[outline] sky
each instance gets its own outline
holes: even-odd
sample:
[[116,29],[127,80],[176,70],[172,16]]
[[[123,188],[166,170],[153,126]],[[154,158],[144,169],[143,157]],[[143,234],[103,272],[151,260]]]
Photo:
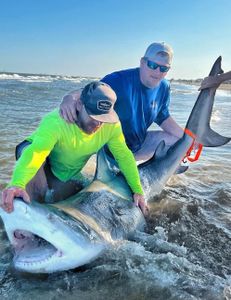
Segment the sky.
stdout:
[[213,63],[218,56],[222,55],[222,66],[225,71],[231,70],[231,0],[81,0],[0,0],[0,71],[67,75],[100,77],[117,70],[138,67],[140,60],[149,44],[156,41],[165,41],[174,48],[174,58],[172,66],[167,78],[182,79],[195,79],[207,76]]

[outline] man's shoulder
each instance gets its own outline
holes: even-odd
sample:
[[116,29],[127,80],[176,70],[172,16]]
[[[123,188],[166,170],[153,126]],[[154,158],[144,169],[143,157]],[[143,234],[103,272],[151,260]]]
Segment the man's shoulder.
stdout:
[[118,80],[130,80],[136,78],[139,74],[139,68],[130,68],[132,69],[127,69],[111,72],[113,73],[108,74],[101,79],[101,81],[103,81],[107,83],[111,81]]
[[170,84],[168,80],[164,79],[162,79],[160,83],[155,89],[156,91],[159,96],[164,95],[166,95],[170,93]]
[[170,87],[170,82],[166,79],[164,78],[161,82],[160,84],[160,88],[164,89],[168,89],[169,91]]
[[65,123],[64,119],[59,115],[59,109],[57,108],[48,113],[42,118],[41,123],[41,124],[46,125],[52,127],[52,125],[58,126],[60,124]]
[[58,108],[55,109],[49,112],[44,116],[42,120],[58,120],[59,118],[60,117]]
[[106,133],[110,135],[108,136],[112,136],[116,133],[121,133],[122,131],[122,129],[120,121],[119,122],[113,123],[103,123],[105,124],[101,127],[101,131]]
[[121,128],[121,122],[119,121],[115,123],[104,123],[104,126],[100,127],[103,128],[105,130],[112,130],[116,129]]

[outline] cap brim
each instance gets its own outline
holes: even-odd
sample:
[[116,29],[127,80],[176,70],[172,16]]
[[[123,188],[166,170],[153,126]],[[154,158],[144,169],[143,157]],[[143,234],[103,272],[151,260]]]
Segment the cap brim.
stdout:
[[119,122],[119,118],[117,114],[114,110],[110,111],[109,113],[105,114],[97,115],[93,115],[89,114],[90,117],[98,121],[105,123],[115,123]]

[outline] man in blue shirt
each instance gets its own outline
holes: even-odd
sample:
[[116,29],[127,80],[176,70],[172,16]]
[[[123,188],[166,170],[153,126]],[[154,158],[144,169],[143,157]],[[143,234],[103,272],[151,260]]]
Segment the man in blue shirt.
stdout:
[[[100,80],[110,85],[117,95],[117,100],[115,109],[120,119],[127,145],[132,151],[137,161],[143,160],[147,160],[152,157],[158,144],[161,140],[165,140],[167,146],[174,144],[183,134],[183,130],[174,120],[170,115],[169,111],[170,95],[170,87],[168,82],[165,78],[171,66],[173,51],[171,47],[163,42],[159,43],[155,42],[150,45],[141,59],[139,68],[117,71],[105,76]],[[64,97],[60,107],[60,114],[67,122],[75,122],[76,118],[76,101],[80,95],[80,91],[74,91]],[[153,122],[160,126],[162,130],[147,130]]]

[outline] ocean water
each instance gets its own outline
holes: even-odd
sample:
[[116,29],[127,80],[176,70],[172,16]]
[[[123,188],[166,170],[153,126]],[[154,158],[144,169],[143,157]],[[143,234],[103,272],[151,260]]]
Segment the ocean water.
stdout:
[[[190,165],[189,170],[184,174],[173,176],[168,182],[162,193],[150,203],[151,210],[147,220],[147,230],[132,241],[120,241],[93,262],[81,268],[64,272],[37,276],[18,273],[11,268],[12,252],[2,224],[0,224],[0,299],[57,299],[61,297],[65,299],[127,299],[131,300],[152,299],[184,299],[188,300],[201,299],[215,300],[220,299],[231,299],[231,261],[230,257],[231,239],[231,143],[221,147],[204,149],[199,162]],[[94,78],[37,75],[0,74],[0,190],[5,187],[10,178],[14,164],[14,147],[35,129],[43,115],[59,105],[63,95],[69,91],[82,87]],[[175,81],[172,85],[171,113],[180,125],[184,126],[198,94],[196,86],[179,84]],[[230,136],[231,126],[230,116],[231,112],[231,95],[229,91],[217,90],[211,125],[214,130],[226,136]]]

